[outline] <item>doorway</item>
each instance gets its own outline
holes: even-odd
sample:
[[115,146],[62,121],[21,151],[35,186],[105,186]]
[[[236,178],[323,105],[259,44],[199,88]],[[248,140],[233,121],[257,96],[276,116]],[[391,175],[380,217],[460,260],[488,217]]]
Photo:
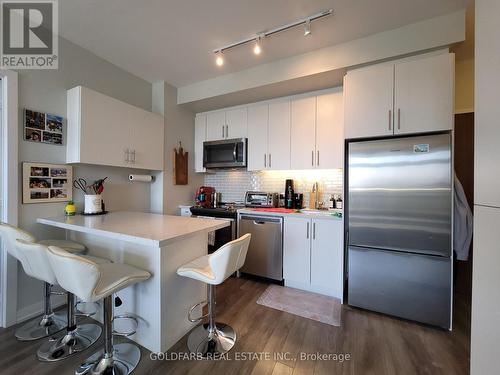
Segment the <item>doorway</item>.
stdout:
[[[0,221],[17,226],[18,214],[18,74],[12,71],[0,69]],[[7,327],[16,323],[17,317],[17,261],[9,254],[0,242],[0,326]]]

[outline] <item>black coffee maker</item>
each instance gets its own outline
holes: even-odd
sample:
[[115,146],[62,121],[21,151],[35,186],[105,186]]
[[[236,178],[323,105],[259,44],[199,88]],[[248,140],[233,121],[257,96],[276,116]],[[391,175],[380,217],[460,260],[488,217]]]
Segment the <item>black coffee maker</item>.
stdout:
[[294,208],[295,204],[295,197],[294,193],[293,180],[291,179],[287,179],[285,185],[285,208],[292,209]]

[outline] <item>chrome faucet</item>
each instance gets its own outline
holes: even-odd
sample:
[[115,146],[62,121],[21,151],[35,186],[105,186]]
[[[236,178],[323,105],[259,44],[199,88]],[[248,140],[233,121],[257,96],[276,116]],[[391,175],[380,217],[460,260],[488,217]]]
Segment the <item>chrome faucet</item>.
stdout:
[[319,204],[318,199],[319,201],[319,195],[318,182],[314,182],[312,190],[314,194],[315,192],[315,202],[314,207],[315,209],[319,209]]

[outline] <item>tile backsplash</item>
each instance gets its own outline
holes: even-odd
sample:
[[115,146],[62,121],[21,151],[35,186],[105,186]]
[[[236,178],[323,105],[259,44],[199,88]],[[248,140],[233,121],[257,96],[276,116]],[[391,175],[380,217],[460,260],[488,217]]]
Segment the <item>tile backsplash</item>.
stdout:
[[285,190],[285,179],[294,179],[294,191],[297,193],[304,193],[304,206],[308,207],[308,194],[312,189],[313,184],[317,181],[319,186],[319,191],[322,193],[321,200],[327,204],[331,194],[343,194],[343,169],[334,169],[332,170],[303,170],[281,171],[255,171],[257,172],[242,170],[219,170],[215,172],[205,174],[204,185],[214,187],[217,191],[222,193],[222,201],[227,202],[235,201],[238,202],[244,201],[245,191],[255,191],[276,192],[283,194]]

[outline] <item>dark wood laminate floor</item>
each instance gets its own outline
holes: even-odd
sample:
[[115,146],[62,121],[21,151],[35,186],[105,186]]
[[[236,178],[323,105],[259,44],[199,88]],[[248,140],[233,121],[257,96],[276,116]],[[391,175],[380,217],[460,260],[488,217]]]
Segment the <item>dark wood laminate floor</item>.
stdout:
[[[151,361],[147,350],[142,350],[143,356],[136,374],[282,374],[311,374],[400,375],[427,374],[460,375],[469,373],[469,332],[470,312],[467,301],[459,296],[455,300],[455,325],[452,333],[385,316],[344,306],[342,313],[342,327],[335,327],[268,308],[256,304],[256,300],[266,288],[266,284],[252,280],[231,278],[217,289],[217,306],[218,320],[229,323],[238,333],[238,343],[228,356],[233,360],[209,361]],[[72,374],[76,365],[94,350],[90,349],[72,358],[59,363],[41,363],[36,360],[35,353],[41,341],[28,343],[16,341],[13,335],[15,327],[0,330],[0,375],[38,374]],[[342,362],[332,360],[328,361],[296,360],[287,357],[267,360],[235,360],[236,352],[268,352],[272,357],[276,353],[288,353],[294,357],[301,353],[349,353],[350,360]],[[170,353],[186,352],[186,337],[173,347]]]

